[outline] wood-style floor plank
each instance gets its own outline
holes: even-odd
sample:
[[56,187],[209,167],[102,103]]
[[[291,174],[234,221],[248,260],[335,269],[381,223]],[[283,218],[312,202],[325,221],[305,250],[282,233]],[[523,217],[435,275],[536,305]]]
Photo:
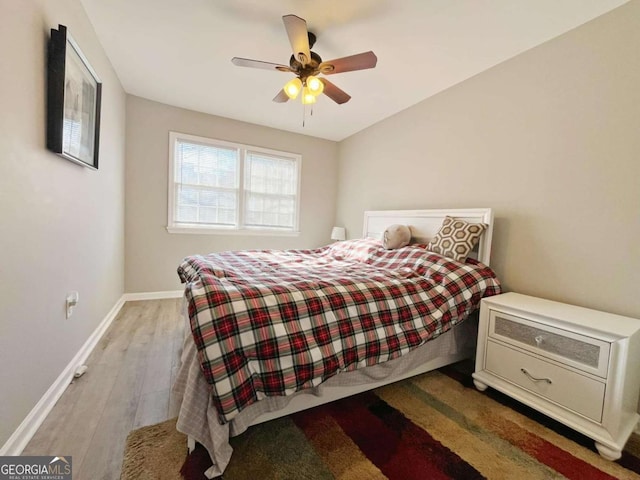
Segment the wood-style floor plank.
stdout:
[[80,465],[103,410],[109,393],[117,377],[120,366],[120,359],[129,346],[132,335],[139,323],[127,320],[136,315],[139,309],[132,305],[126,304],[87,360],[87,365],[91,366],[84,376],[72,382],[22,454],[65,455],[61,453],[49,453],[64,451],[73,452],[75,465]]
[[119,479],[126,436],[132,429],[166,420],[175,409],[171,404],[170,388],[179,360],[185,325],[180,317],[181,299],[165,299],[126,303],[86,362],[89,368],[85,375],[73,381],[59,400],[25,449],[22,455],[72,455],[73,461],[74,479]]
[[[109,394],[94,434],[88,447],[88,453],[84,457],[81,465],[75,464],[75,470],[79,472],[79,478],[107,479],[112,478],[111,473],[117,471],[121,464],[123,451],[115,440],[125,440],[128,433],[132,428],[142,389],[142,385],[155,331],[155,322],[141,321],[142,314],[135,319],[138,327],[132,337],[115,382]],[[152,304],[153,308],[146,312],[148,316],[157,320],[159,310],[156,304]],[[95,472],[105,472],[97,476]]]

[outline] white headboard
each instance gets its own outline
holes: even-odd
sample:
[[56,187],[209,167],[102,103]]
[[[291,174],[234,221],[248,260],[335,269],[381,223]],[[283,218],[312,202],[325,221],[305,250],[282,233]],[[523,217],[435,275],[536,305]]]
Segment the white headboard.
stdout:
[[479,223],[484,223],[489,226],[482,236],[478,245],[471,256],[489,266],[490,259],[493,224],[493,214],[491,208],[475,208],[476,209],[400,210],[376,211],[365,211],[364,220],[363,237],[375,238],[380,239],[385,229],[392,224],[399,224],[408,225],[411,230],[413,243],[427,243],[433,238],[440,228],[445,216],[459,218],[468,222]]

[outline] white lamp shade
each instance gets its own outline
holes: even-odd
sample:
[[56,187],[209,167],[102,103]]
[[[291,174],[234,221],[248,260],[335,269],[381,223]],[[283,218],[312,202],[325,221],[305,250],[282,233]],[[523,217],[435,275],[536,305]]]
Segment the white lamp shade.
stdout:
[[331,239],[334,240],[345,240],[346,238],[346,231],[344,227],[333,227],[331,234]]

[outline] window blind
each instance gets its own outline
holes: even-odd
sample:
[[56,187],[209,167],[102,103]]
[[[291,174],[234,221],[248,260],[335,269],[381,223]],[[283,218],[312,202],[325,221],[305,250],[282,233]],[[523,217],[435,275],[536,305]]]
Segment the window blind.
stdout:
[[237,149],[200,144],[178,140],[176,145],[175,158],[175,167],[176,195],[175,222],[179,223],[230,226],[236,225],[238,218],[238,183],[239,157]]
[[296,232],[298,227],[298,214],[300,167],[300,156],[276,151],[183,134],[171,133],[172,162],[170,188],[169,228],[176,227],[183,229],[214,228],[242,230]]
[[293,229],[295,224],[297,185],[298,176],[297,171],[297,162],[293,159],[280,158],[256,152],[248,151],[245,158],[244,193],[245,225],[253,227],[276,228],[284,228]]

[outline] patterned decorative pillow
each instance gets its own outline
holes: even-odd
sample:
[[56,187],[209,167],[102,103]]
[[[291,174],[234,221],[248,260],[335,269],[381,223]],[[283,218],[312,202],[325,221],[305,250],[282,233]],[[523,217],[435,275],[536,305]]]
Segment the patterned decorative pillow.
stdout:
[[470,223],[463,220],[446,216],[440,229],[436,235],[427,246],[427,250],[453,259],[460,262],[464,262],[477,243],[480,237],[487,227],[485,223]]

